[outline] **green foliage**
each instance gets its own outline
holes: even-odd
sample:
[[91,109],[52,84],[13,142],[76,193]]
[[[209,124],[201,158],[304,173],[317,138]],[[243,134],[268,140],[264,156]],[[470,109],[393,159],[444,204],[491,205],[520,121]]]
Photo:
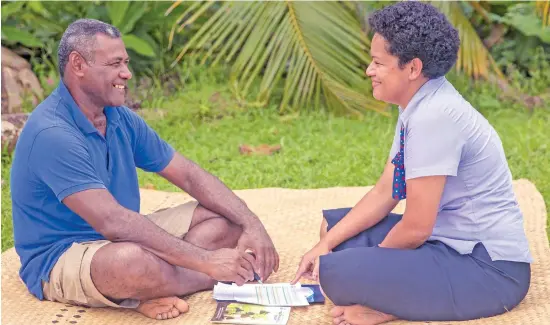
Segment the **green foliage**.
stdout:
[[[212,57],[214,66],[219,62],[233,62],[231,78],[231,83],[238,98],[243,100],[249,97],[251,93],[257,94],[255,100],[258,106],[266,105],[274,89],[282,85],[284,89],[280,105],[281,112],[294,111],[312,106],[319,110],[322,102],[333,111],[342,109],[349,113],[355,113],[370,109],[381,111],[386,106],[365,94],[365,89],[369,89],[370,83],[364,78],[364,70],[368,64],[369,39],[361,32],[361,26],[353,12],[349,11],[349,6],[335,2],[225,2],[189,41],[182,50],[175,62],[176,63],[187,53],[193,51],[203,53],[203,64]],[[187,20],[183,21],[182,25],[188,24],[196,15],[212,5],[211,1],[195,6],[196,13]],[[252,86],[259,82],[258,92],[252,91]]]
[[[82,17],[96,19],[112,24],[120,29],[132,60],[132,66],[133,72],[139,75],[146,75],[157,76],[167,72],[168,65],[173,58],[175,49],[168,50],[169,27],[175,22],[173,18],[163,16],[172,3],[164,1],[86,1],[79,2],[49,1],[14,2],[2,2],[2,44],[7,46],[32,59],[36,58],[41,62],[57,69],[57,50],[61,36],[70,23]],[[194,26],[183,33],[176,35],[176,42],[185,43],[189,33],[194,33]],[[184,4],[179,8],[174,9],[176,13],[183,11],[188,5]]]
[[544,51],[543,47],[540,46],[532,50],[532,54],[528,60],[523,64],[521,68],[511,63],[507,63],[507,73],[509,76],[510,83],[517,89],[526,94],[542,97],[548,103],[547,108],[550,108],[550,52]]
[[[172,28],[172,36],[178,25],[185,26],[193,22],[205,12],[214,12],[210,17],[184,46],[174,64],[190,52],[203,54],[203,64],[208,63],[213,66],[218,63],[233,64],[231,79],[233,89],[238,99],[248,99],[253,94],[258,96],[252,100],[256,106],[265,106],[270,96],[279,95],[281,112],[294,111],[313,106],[318,111],[320,100],[331,111],[361,112],[366,107],[379,111],[384,108],[368,94],[369,84],[360,78],[369,60],[367,55],[369,43],[365,36],[369,33],[366,18],[369,13],[393,2],[373,3],[363,1],[331,3],[319,2],[231,3],[225,2],[216,7],[214,2],[195,2],[185,13],[180,16]],[[521,35],[520,43],[509,45],[503,50],[495,49],[494,53],[515,54],[512,64],[516,64],[516,58],[526,56],[531,57],[538,44],[533,38],[544,43],[548,36],[541,19],[536,13],[534,3],[466,2],[429,1],[446,15],[459,32],[461,44],[456,70],[474,78],[496,76],[504,80],[503,69],[507,72],[511,69],[502,64],[501,55],[496,62],[478,34],[487,33],[495,23],[504,24]],[[522,68],[525,62],[517,62]]]
[[507,12],[503,17],[493,16],[495,21],[504,23],[514,28],[527,37],[535,37],[545,44],[550,44],[550,26],[543,26],[542,20],[536,12],[535,5],[532,1],[531,3],[520,3],[509,6]]
[[2,151],[2,162],[1,169],[2,175],[2,182],[1,189],[2,187],[1,200],[2,203],[1,208],[1,248],[2,252],[9,248],[13,246],[13,236],[12,213],[10,186],[10,182],[9,178],[12,158],[11,156]]
[[[162,83],[158,81],[142,86],[148,90],[144,99],[145,106],[150,108],[138,111],[158,133],[178,150],[218,177],[233,189],[270,187],[309,188],[373,185],[380,174],[387,155],[396,120],[395,109],[389,118],[369,111],[361,118],[337,117],[330,114],[313,112],[282,116],[278,113],[276,102],[261,110],[251,110],[231,96],[230,87],[227,83],[228,69],[222,66],[215,70],[207,69],[187,61],[179,70],[181,90],[168,96],[163,93]],[[455,86],[495,127],[502,139],[514,179],[526,178],[535,183],[545,200],[546,206],[550,207],[550,147],[547,142],[547,134],[550,127],[550,117],[547,106],[529,115],[520,103],[507,101],[499,98],[501,92],[495,85],[479,81],[473,83],[462,75],[453,72],[447,77]],[[2,154],[2,251],[13,246],[9,173],[11,165],[11,156]],[[256,145],[265,144],[282,144],[282,151],[272,156],[242,156],[237,149],[242,144]],[[151,185],[160,190],[177,191],[178,189],[159,176],[139,171],[139,185],[143,187]]]
[[467,75],[475,78],[488,77],[490,73],[494,73],[501,77],[503,77],[501,72],[496,65],[491,55],[479,37],[474,27],[471,23],[467,16],[467,6],[460,2],[454,1],[430,1],[430,3],[440,10],[444,14],[446,15],[451,23],[458,31],[461,43],[459,49],[457,61],[455,65],[456,71],[463,72]]
[[536,10],[537,6],[541,8],[550,5],[550,0],[536,2],[512,2],[508,1],[480,2],[468,2],[469,6],[476,4],[477,11],[470,11],[466,14],[472,22],[481,38],[488,38],[495,29],[502,28],[502,34],[490,51],[498,66],[507,76],[511,75],[510,71],[518,70],[529,79],[534,72],[529,68],[533,66],[533,61],[538,59],[540,48],[544,52],[542,56],[550,57],[550,26],[545,26],[542,20],[543,18]]

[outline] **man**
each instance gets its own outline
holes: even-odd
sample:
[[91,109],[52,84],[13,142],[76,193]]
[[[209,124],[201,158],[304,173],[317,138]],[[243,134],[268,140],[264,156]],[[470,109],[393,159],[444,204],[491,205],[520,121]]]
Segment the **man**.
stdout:
[[[232,281],[240,285],[252,279],[255,271],[263,281],[278,269],[278,255],[268,233],[253,212],[219,180],[176,152],[164,141],[135,113],[123,106],[128,82],[132,75],[128,68],[129,58],[119,32],[115,27],[96,20],[82,19],[70,25],[62,37],[58,52],[61,81],[58,88],[34,110],[20,136],[17,146],[11,174],[15,247],[22,263],[20,275],[31,293],[41,299],[94,307],[116,307],[133,308],[151,318],[164,319],[175,317],[189,309],[187,303],[176,297],[212,288],[216,281]],[[146,216],[139,214],[140,200],[136,167],[160,175],[198,200]],[[249,249],[255,252],[255,256],[244,252]]]

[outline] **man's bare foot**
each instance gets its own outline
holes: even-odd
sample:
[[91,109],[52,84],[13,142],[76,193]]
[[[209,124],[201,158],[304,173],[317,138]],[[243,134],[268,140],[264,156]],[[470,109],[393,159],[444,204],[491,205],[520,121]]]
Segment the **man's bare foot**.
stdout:
[[150,318],[161,320],[173,318],[177,317],[181,314],[187,312],[189,309],[189,305],[183,300],[174,296],[175,297],[169,297],[154,299],[141,303],[136,309],[137,311]]
[[375,325],[380,324],[394,320],[398,319],[394,316],[377,311],[367,307],[359,305],[354,305],[352,306],[346,306],[348,307],[338,306],[334,307],[330,312],[330,314],[333,318],[333,323],[336,325]]

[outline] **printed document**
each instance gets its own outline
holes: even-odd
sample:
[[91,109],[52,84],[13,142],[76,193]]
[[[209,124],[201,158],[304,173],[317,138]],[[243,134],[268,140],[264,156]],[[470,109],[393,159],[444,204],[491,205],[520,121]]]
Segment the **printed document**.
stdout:
[[300,284],[292,285],[288,283],[262,284],[245,284],[239,287],[235,284],[231,284],[218,283],[213,289],[214,299],[221,301],[233,301],[268,306],[309,306],[308,297],[314,293],[310,288],[300,286]]

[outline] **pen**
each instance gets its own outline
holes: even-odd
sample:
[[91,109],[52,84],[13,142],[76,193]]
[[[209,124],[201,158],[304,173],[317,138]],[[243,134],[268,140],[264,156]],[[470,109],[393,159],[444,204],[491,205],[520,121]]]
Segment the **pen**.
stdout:
[[[254,276],[254,280],[260,283],[261,284],[263,284],[263,282],[262,282],[260,277],[255,271],[253,272]],[[253,256],[255,260],[255,253],[249,250],[245,252],[249,253],[248,254],[252,255],[252,258]]]
[[254,280],[258,281],[261,285],[262,284],[264,283],[262,282],[260,277],[259,276],[255,271],[254,273]]

